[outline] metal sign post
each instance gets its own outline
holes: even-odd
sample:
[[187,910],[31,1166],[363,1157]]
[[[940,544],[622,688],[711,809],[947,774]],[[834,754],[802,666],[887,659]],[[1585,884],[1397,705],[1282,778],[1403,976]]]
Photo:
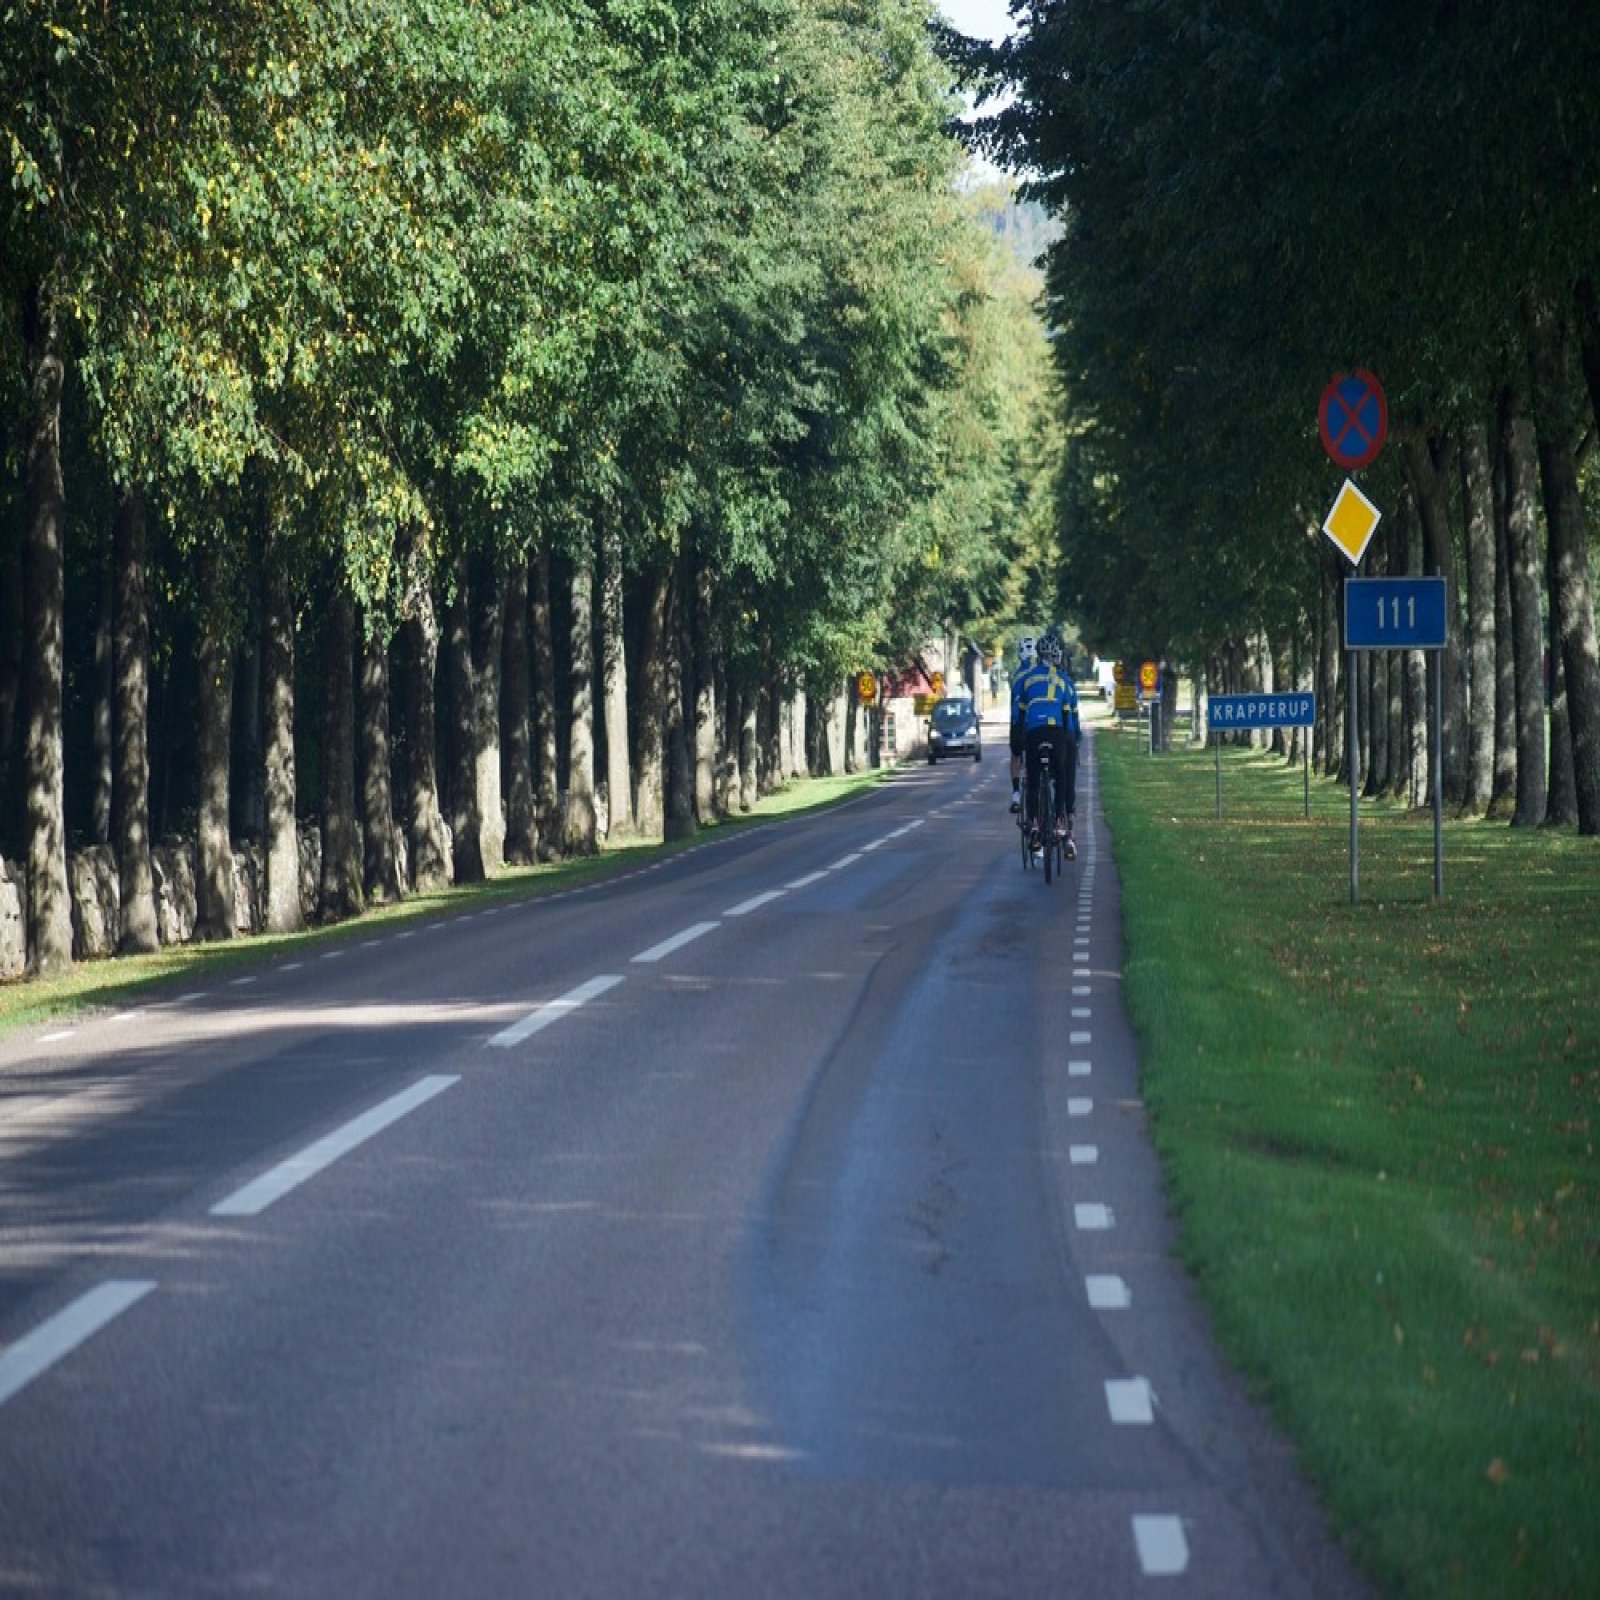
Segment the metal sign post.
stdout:
[[[1316,697],[1314,693],[1263,693],[1210,696],[1207,708],[1207,723],[1209,733],[1287,727],[1314,728],[1316,716]],[[1220,741],[1215,745],[1217,817],[1223,816],[1220,750]],[[1309,820],[1309,738],[1304,744],[1304,797],[1305,815]]]
[[[1437,657],[1447,644],[1447,580],[1438,577],[1346,579],[1345,640],[1352,684],[1356,651],[1419,649],[1429,653],[1430,735],[1429,739],[1434,819],[1434,898],[1443,898],[1442,811],[1442,678]],[[1350,696],[1350,761],[1352,792],[1352,902],[1356,897],[1356,864],[1355,695]]]

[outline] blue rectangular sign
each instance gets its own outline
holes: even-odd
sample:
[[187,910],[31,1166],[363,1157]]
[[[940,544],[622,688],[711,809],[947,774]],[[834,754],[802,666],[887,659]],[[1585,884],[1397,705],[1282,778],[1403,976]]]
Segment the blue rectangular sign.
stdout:
[[1345,649],[1440,649],[1446,644],[1446,582],[1443,577],[1350,579],[1346,584]]
[[1316,718],[1316,696],[1310,693],[1214,695],[1208,698],[1207,711],[1208,728],[1214,732],[1288,726],[1313,726]]

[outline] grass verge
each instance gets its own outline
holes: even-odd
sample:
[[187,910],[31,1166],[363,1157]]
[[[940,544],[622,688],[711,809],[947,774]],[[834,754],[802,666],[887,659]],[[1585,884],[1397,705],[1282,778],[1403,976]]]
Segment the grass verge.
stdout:
[[752,810],[671,842],[627,841],[604,848],[598,855],[527,867],[508,868],[489,882],[460,885],[373,908],[360,917],[293,935],[260,935],[215,943],[166,947],[149,955],[79,963],[68,973],[46,980],[0,984],[0,1033],[37,1025],[89,1010],[126,1005],[158,989],[238,971],[306,949],[373,937],[374,932],[511,900],[527,899],[571,888],[590,879],[612,875],[751,827],[831,807],[885,781],[895,770],[886,768],[830,777],[798,780],[759,799]]
[[1197,751],[1149,758],[1129,736],[1101,734],[1103,796],[1124,891],[1127,1002],[1140,1039],[1145,1097],[1187,1257],[1229,1356],[1273,1409],[1352,1552],[1386,1593],[1397,1596],[1569,1597],[1600,1593],[1600,1182],[1595,1129],[1600,1083],[1600,841],[1481,822],[1446,822],[1443,901],[1432,899],[1432,817],[1362,802],[1359,904],[1349,902],[1349,793],[1313,778],[1311,816],[1305,818],[1301,770],[1248,750],[1223,753],[1225,820],[1217,820],[1213,754]]

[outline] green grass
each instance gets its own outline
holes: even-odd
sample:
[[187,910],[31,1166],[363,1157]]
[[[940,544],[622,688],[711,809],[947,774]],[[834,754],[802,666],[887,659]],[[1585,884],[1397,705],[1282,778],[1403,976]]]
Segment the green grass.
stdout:
[[373,909],[356,919],[291,935],[261,935],[216,943],[167,947],[150,955],[79,963],[71,972],[48,980],[0,984],[0,1033],[40,1024],[90,1010],[124,1005],[158,990],[249,968],[297,951],[372,937],[375,930],[451,915],[499,902],[532,898],[570,888],[590,879],[610,875],[740,830],[836,805],[884,781],[894,769],[878,769],[833,777],[799,780],[761,798],[750,812],[703,829],[691,837],[663,844],[629,841],[606,847],[598,855],[531,867],[507,868],[491,882],[456,886]]
[[1434,901],[1432,815],[1361,803],[1359,904],[1350,903],[1348,792],[1314,778],[1308,821],[1300,769],[1246,750],[1223,753],[1225,821],[1217,821],[1213,754],[1196,750],[1150,758],[1126,735],[1099,738],[1104,797],[1125,892],[1128,1002],[1141,1043],[1144,1091],[1184,1247],[1225,1347],[1291,1436],[1341,1535],[1387,1595],[1557,1598],[1600,1593],[1600,1178],[1595,1125],[1600,1106],[1600,841],[1465,820],[1444,825],[1444,900]]

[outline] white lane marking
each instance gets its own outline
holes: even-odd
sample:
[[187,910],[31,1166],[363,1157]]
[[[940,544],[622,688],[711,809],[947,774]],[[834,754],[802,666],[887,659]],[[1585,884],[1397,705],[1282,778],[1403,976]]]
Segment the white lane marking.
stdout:
[[1189,1563],[1189,1552],[1181,1518],[1169,1515],[1135,1515],[1132,1519],[1132,1527],[1141,1568],[1146,1577],[1178,1576],[1186,1571]]
[[506,1048],[516,1045],[624,981],[621,975],[602,975],[587,981],[567,993],[536,1008],[520,1020],[492,1036],[487,1042],[491,1046]]
[[791,891],[806,888],[824,879],[827,875],[827,870],[818,870],[788,884],[784,887]]
[[1092,1070],[1091,1063],[1086,1060],[1070,1060],[1068,1064],[1068,1071],[1069,1077],[1086,1077],[1090,1075]]
[[316,1141],[297,1154],[278,1164],[210,1208],[212,1216],[255,1216],[288,1193],[429,1100],[460,1081],[458,1075],[429,1075]]
[[1077,1203],[1074,1207],[1075,1226],[1082,1231],[1106,1231],[1114,1226],[1114,1218],[1110,1207],[1099,1203]]
[[115,1015],[110,1019],[112,1023],[125,1023],[135,1020],[139,1015],[138,1010],[126,1010]]
[[110,1280],[92,1289],[0,1353],[0,1406],[156,1287],[154,1280]]
[[1068,1100],[1068,1115],[1075,1118],[1086,1117],[1092,1114],[1094,1105],[1092,1098],[1073,1097]]
[[758,894],[725,911],[723,915],[727,917],[742,917],[782,897],[786,890],[776,889]]
[[377,947],[383,940],[375,938],[362,941],[357,948],[364,949],[369,949]]
[[416,930],[406,930],[398,933],[394,936],[398,940],[410,939],[415,936]]
[[300,961],[294,961],[285,964],[280,968],[280,972],[290,972],[298,970],[305,964]]
[[340,958],[347,952],[343,949],[334,949],[326,952],[322,954],[321,959],[326,960],[331,960]]
[[1092,1017],[1092,1009],[1088,1007],[1075,1007],[1070,1011],[1074,1020],[1086,1020]]
[[1098,1163],[1098,1146],[1086,1144],[1084,1145],[1072,1145],[1069,1150],[1070,1164],[1076,1166],[1092,1165]]
[[1107,1380],[1104,1385],[1109,1414],[1114,1425],[1153,1425],[1153,1396],[1147,1378],[1137,1377],[1124,1380]]
[[1077,1030],[1069,1033],[1069,1045],[1085,1045],[1092,1042],[1092,1032],[1085,1030]]
[[73,1036],[75,1029],[65,1029],[42,1035],[38,1043],[45,1044],[62,1041]]
[[257,977],[253,975],[249,975],[230,980],[230,986],[245,986],[253,984],[257,981]]
[[694,924],[654,946],[632,957],[633,963],[651,963],[659,961],[691,942],[716,929],[720,925],[716,920]]
[[831,872],[841,870],[854,864],[863,858],[860,852],[847,855],[831,865],[827,870]]
[[1131,1293],[1125,1281],[1115,1275],[1090,1275],[1085,1280],[1089,1303],[1093,1310],[1123,1310],[1131,1307]]
[[1091,995],[1092,991],[1091,987],[1087,985],[1075,985],[1072,989],[1072,993],[1074,997],[1087,997]]

